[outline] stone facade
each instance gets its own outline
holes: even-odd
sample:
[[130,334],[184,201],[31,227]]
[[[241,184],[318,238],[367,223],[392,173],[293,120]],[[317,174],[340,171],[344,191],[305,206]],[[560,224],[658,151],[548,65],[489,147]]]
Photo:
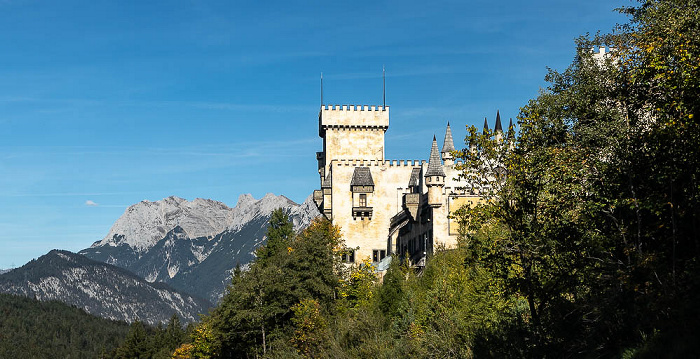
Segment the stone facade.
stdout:
[[[457,244],[458,227],[449,217],[450,213],[465,204],[479,201],[479,196],[466,192],[467,184],[460,178],[451,154],[455,150],[450,127],[448,122],[442,152],[438,151],[437,140],[433,139],[429,160],[385,160],[384,136],[389,126],[389,106],[333,106],[323,105],[319,114],[319,135],[323,140],[323,151],[317,153],[321,189],[314,191],[314,199],[322,213],[340,227],[347,246],[356,251],[345,259],[349,262],[359,262],[369,257],[375,263],[394,253],[408,256],[415,265],[423,265],[426,255],[438,246],[453,247]],[[500,129],[500,115],[495,126]]]

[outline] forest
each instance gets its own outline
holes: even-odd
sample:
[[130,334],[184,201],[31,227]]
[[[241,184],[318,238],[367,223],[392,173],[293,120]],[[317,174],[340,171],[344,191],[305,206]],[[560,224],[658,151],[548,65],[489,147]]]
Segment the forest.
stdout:
[[95,358],[106,354],[120,346],[129,330],[129,325],[124,322],[111,321],[93,316],[78,308],[54,301],[44,302],[28,298],[6,294],[0,294],[0,358],[48,358],[52,357],[69,358]]
[[[340,262],[347,250],[337,226],[320,218],[298,234],[282,210],[275,211],[268,226],[267,243],[256,251],[256,261],[236,271],[222,302],[186,332],[174,322],[154,330],[134,322],[121,345],[105,352],[105,357],[124,358],[401,358],[681,358],[697,356],[700,351],[700,309],[700,221],[700,0],[652,0],[621,9],[630,19],[610,33],[578,38],[573,63],[563,71],[550,70],[546,78],[548,86],[521,108],[516,127],[501,138],[470,126],[462,149],[453,153],[463,161],[462,174],[486,200],[453,214],[462,228],[457,248],[437,248],[420,271],[396,256],[381,278],[369,261],[350,268]],[[596,57],[591,49],[603,46],[613,49],[607,57]]]

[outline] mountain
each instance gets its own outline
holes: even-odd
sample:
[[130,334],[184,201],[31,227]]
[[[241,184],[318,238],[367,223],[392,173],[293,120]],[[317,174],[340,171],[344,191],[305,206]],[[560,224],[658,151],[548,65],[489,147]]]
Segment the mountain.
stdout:
[[305,228],[319,213],[310,195],[303,204],[298,204],[283,196],[268,194],[256,201],[249,193],[240,196],[235,207],[231,208],[220,202],[200,198],[190,201],[176,197],[169,197],[156,202],[143,201],[129,207],[115,223],[105,237],[79,253],[89,258],[122,267],[152,282],[164,282],[175,288],[216,302],[221,298],[230,279],[234,268],[238,265],[244,266],[253,259],[256,248],[265,242],[267,224],[273,210],[281,208],[289,215],[296,229]]
[[47,254],[7,273],[0,275],[0,292],[24,296],[44,301],[57,300],[83,309],[87,312],[104,318],[131,322],[137,319],[150,324],[165,322],[175,313],[186,323],[198,320],[199,314],[206,313],[212,305],[206,300],[181,293],[162,283],[150,283],[124,269],[100,262],[91,260],[81,255],[62,250],[53,250]]

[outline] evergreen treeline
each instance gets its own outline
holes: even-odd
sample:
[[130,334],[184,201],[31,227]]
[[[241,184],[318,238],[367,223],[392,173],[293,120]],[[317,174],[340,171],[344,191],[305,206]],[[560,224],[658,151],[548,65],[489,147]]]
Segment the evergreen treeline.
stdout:
[[131,324],[123,342],[121,346],[110,352],[106,357],[117,359],[147,358],[158,359],[170,358],[173,351],[187,339],[187,334],[182,326],[178,316],[174,314],[165,327],[161,324],[154,327],[149,327],[138,321]]
[[124,322],[112,321],[93,316],[78,308],[69,306],[56,301],[43,302],[28,298],[6,294],[0,294],[0,358],[101,358],[122,343],[129,329],[129,325]]

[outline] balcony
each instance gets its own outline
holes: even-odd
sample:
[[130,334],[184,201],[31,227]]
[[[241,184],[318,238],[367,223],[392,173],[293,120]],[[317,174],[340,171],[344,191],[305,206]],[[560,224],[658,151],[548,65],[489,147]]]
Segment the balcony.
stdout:
[[358,217],[362,219],[366,218],[371,219],[373,211],[373,207],[353,207],[352,210],[353,219],[357,219]]

